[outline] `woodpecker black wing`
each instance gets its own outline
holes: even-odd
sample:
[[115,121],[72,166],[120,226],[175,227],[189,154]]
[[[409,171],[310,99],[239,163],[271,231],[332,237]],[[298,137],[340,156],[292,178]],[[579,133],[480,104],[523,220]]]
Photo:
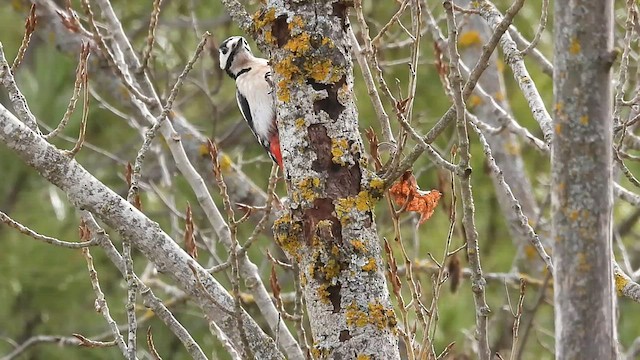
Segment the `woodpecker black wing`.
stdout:
[[245,120],[248,124],[253,134],[256,138],[269,154],[271,154],[269,150],[269,144],[268,140],[263,138],[257,134],[255,130],[254,123],[250,108],[249,103],[245,96],[244,96],[237,90],[236,95],[238,106]]

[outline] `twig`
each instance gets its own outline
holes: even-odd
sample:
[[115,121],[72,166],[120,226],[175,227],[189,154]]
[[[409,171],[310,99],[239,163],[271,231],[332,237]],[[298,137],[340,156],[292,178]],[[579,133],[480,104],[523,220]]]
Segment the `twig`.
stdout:
[[54,137],[65,128],[76,107],[77,101],[80,94],[80,91],[84,85],[87,85],[85,79],[87,72],[87,62],[90,52],[90,45],[88,44],[82,43],[78,63],[76,70],[76,75],[73,92],[64,115],[56,128],[43,137],[48,140]]
[[[86,63],[86,58],[85,60],[85,64],[80,74],[83,91],[83,109],[81,119],[80,130],[77,141],[72,149],[65,153],[70,157],[74,157],[81,149],[85,141],[86,127],[89,111],[89,102],[88,79],[88,75]],[[88,45],[87,50],[83,49],[86,53],[88,58]]]
[[19,89],[15,81],[15,79],[5,56],[2,43],[0,41],[0,83],[4,86],[8,93],[10,101],[16,114],[20,120],[32,130],[41,136],[41,133],[38,127],[37,122],[35,117],[29,108],[26,99]]
[[81,344],[81,341],[76,337],[72,337],[53,335],[37,335],[30,338],[23,342],[9,353],[0,358],[0,360],[12,360],[17,358],[22,355],[30,348],[36,345],[44,343],[53,343],[62,346],[69,345],[73,345],[77,346]]
[[17,54],[11,67],[11,70],[14,74],[22,62],[26,51],[29,45],[31,37],[34,31],[37,24],[36,5],[37,4],[33,3],[30,9],[29,14],[25,21],[25,32],[19,49]]
[[154,360],[162,360],[161,356],[158,353],[153,342],[153,338],[151,330],[151,326],[149,326],[147,330],[147,344],[151,355]]
[[153,10],[151,14],[150,24],[149,25],[146,46],[143,51],[141,68],[137,71],[144,72],[148,68],[152,50],[153,50],[153,45],[155,41],[155,33],[158,22],[159,15],[161,10],[162,0],[154,0],[153,5]]
[[37,240],[45,242],[49,244],[72,249],[86,248],[87,247],[94,246],[98,243],[93,239],[87,241],[79,242],[68,242],[59,240],[55,238],[39,234],[9,217],[8,215],[1,211],[0,212],[0,221],[13,228],[17,230],[21,233],[31,237]]
[[514,322],[512,330],[512,348],[510,354],[510,360],[514,360],[518,351],[518,341],[520,322],[523,310],[523,305],[526,286],[526,282],[523,278],[520,281],[520,291],[519,300],[517,306],[517,310],[514,316],[515,316]]
[[542,3],[541,15],[535,35],[530,44],[527,45],[526,48],[521,51],[521,54],[528,55],[536,47],[540,40],[542,34],[545,29],[547,22],[549,0],[543,0]]
[[92,287],[96,295],[95,306],[95,310],[101,313],[107,322],[115,338],[116,343],[125,357],[128,358],[128,350],[117,324],[110,315],[110,313],[105,296],[100,287],[98,276],[93,264],[93,258],[87,248],[83,248],[82,251],[86,260]]
[[83,335],[75,333],[71,335],[73,336],[79,340],[80,340],[80,346],[92,348],[103,347],[109,347],[117,345],[115,340],[104,342],[102,341],[98,341],[87,338]]
[[212,163],[214,176],[222,198],[224,207],[227,213],[227,220],[231,235],[231,246],[229,247],[230,255],[228,262],[231,264],[231,275],[230,279],[234,301],[234,316],[237,322],[239,332],[245,355],[248,359],[253,359],[254,355],[249,345],[243,322],[239,285],[239,270],[238,253],[239,247],[237,239],[237,224],[228,194],[226,184],[224,180],[218,159],[219,154],[216,145],[210,140],[208,140],[208,148]]
[[460,156],[459,166],[463,173],[460,177],[463,217],[462,221],[465,231],[469,264],[473,272],[472,279],[472,288],[476,310],[476,333],[478,344],[478,355],[480,360],[489,360],[490,354],[488,339],[487,319],[490,311],[485,299],[485,288],[486,282],[483,276],[480,261],[477,230],[476,230],[471,178],[469,139],[467,129],[467,122],[463,95],[462,78],[458,64],[460,56],[457,49],[457,43],[458,31],[451,1],[447,0],[443,3],[447,16],[447,23],[449,30],[448,45],[449,43],[450,71],[449,76],[454,99],[454,105],[456,116],[456,125],[458,137],[458,152]]

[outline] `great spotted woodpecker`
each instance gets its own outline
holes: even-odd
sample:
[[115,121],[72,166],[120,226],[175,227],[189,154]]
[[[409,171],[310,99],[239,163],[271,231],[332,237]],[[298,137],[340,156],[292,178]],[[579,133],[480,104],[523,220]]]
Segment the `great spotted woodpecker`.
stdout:
[[267,79],[270,75],[271,69],[266,59],[254,57],[246,39],[240,36],[234,36],[223,41],[219,48],[219,58],[220,66],[236,83],[236,96],[239,109],[257,139],[266,150],[274,161],[283,169],[282,158],[276,120],[275,104],[271,92],[271,87]]

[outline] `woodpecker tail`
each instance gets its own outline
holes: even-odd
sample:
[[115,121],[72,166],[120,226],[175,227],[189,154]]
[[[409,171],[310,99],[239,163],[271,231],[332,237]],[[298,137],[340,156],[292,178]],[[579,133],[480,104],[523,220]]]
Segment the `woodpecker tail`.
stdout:
[[269,144],[269,152],[273,160],[278,164],[281,169],[285,169],[283,167],[281,150],[280,145],[279,136],[277,132],[271,137]]

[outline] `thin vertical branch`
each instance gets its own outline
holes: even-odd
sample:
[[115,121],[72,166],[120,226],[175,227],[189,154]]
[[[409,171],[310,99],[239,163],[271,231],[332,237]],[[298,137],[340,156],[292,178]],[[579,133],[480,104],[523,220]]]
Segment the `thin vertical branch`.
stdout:
[[474,301],[476,308],[476,336],[478,343],[479,360],[490,360],[490,352],[488,338],[488,324],[487,320],[490,310],[486,302],[485,293],[486,281],[483,276],[480,261],[480,252],[478,242],[478,235],[475,224],[475,211],[471,181],[471,174],[469,142],[465,105],[463,95],[462,82],[463,82],[459,67],[460,56],[457,49],[458,30],[451,0],[445,0],[444,5],[447,15],[447,22],[449,30],[449,35],[448,39],[450,59],[450,72],[449,76],[454,99],[454,104],[456,115],[456,125],[458,137],[458,152],[460,156],[459,166],[463,174],[460,178],[461,190],[461,196],[463,207],[463,217],[462,221],[465,231],[467,246],[467,253],[472,274],[471,278]]
[[158,20],[161,10],[162,0],[154,0],[153,5],[153,10],[151,16],[146,43],[146,47],[143,51],[141,68],[138,71],[143,72],[148,68],[151,55],[155,41],[155,34],[158,22]]
[[30,41],[32,35],[35,30],[37,24],[36,5],[35,3],[31,5],[29,14],[25,22],[25,32],[19,49],[17,54],[11,67],[11,71],[15,73],[21,63],[28,48]]

